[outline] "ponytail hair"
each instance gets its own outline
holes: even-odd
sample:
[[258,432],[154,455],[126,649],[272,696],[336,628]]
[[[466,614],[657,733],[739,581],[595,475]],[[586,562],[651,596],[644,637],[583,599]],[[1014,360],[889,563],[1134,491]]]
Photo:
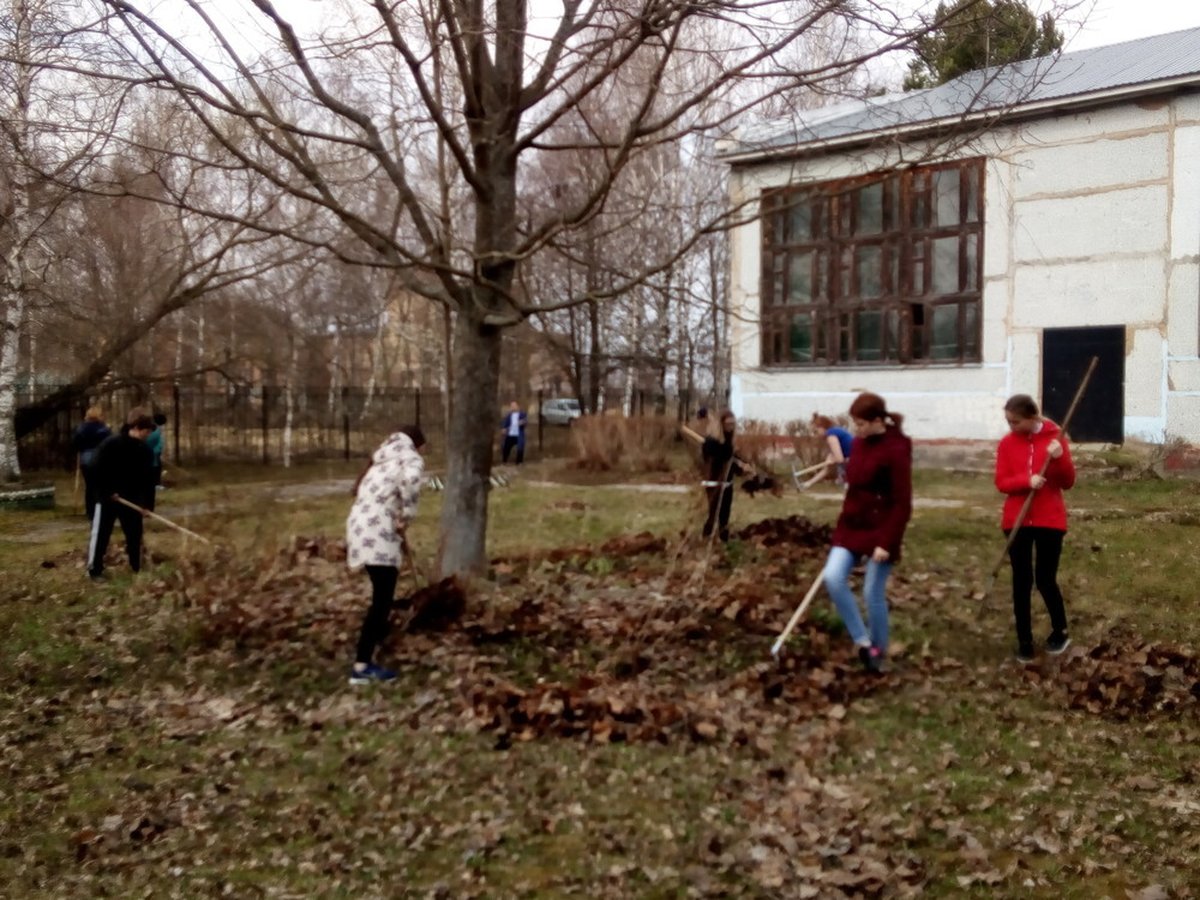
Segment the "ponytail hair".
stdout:
[[869,392],[862,392],[853,402],[849,410],[849,415],[853,418],[869,421],[883,420],[889,426],[902,433],[903,416],[898,413],[888,411],[885,400],[879,395]]
[[835,421],[829,416],[817,413],[813,413],[811,421],[814,426],[824,431],[829,429],[835,426]]

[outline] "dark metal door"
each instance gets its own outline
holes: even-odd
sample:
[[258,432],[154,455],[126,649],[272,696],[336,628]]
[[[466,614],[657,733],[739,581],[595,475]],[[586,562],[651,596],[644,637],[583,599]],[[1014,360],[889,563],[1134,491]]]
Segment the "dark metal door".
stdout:
[[1061,424],[1092,356],[1098,357],[1098,365],[1070,425],[1069,436],[1073,442],[1123,443],[1125,338],[1125,326],[1044,329],[1043,333],[1042,404],[1044,415]]

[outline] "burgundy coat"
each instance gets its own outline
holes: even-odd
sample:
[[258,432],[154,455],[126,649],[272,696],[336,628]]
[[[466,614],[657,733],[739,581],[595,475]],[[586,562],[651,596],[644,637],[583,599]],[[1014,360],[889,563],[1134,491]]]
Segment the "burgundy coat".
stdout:
[[847,492],[832,540],[833,545],[845,548],[858,555],[870,555],[877,546],[889,552],[889,562],[899,562],[903,536],[912,511],[911,469],[912,465],[912,441],[895,427],[890,425],[884,433],[854,440],[846,470]]

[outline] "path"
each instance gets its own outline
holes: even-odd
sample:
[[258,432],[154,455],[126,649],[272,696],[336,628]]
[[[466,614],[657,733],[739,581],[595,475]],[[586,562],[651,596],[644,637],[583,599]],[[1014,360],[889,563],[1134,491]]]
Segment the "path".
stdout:
[[[240,499],[244,501],[248,495],[256,495],[258,499],[275,502],[294,503],[307,499],[341,495],[348,499],[355,480],[347,478],[341,478],[314,482],[292,483],[259,482],[229,486],[229,490],[236,490]],[[0,534],[0,542],[38,543],[65,533],[77,531],[81,534],[86,533],[87,521],[81,515],[76,519],[58,518],[15,533]],[[616,490],[643,493],[685,494],[694,490],[694,486],[686,484],[611,484],[583,486],[543,480],[525,480],[520,482],[532,488],[553,489],[586,487],[592,490]],[[167,518],[180,519],[211,512],[215,509],[212,500],[173,505],[168,491],[159,495],[156,511]],[[914,499],[914,506],[920,508],[958,508],[967,505],[961,500],[919,497]],[[803,497],[829,502],[841,502],[841,492],[807,491]]]

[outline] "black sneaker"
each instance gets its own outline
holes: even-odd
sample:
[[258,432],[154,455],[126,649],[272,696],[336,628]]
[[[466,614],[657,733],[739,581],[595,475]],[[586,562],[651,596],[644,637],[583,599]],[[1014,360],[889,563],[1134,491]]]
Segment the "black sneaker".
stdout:
[[1049,654],[1054,655],[1058,655],[1065,651],[1070,645],[1070,639],[1068,635],[1064,633],[1055,632],[1048,637],[1046,643],[1046,649]]
[[1020,644],[1016,652],[1015,657],[1018,662],[1025,664],[1033,662],[1034,658],[1034,649],[1032,644]]
[[883,656],[882,651],[877,647],[873,645],[869,646],[859,646],[858,653],[861,663],[867,671],[873,674],[882,674],[883,668]]
[[91,581],[99,583],[105,582],[108,580],[106,575],[101,571],[89,571],[88,576]]

